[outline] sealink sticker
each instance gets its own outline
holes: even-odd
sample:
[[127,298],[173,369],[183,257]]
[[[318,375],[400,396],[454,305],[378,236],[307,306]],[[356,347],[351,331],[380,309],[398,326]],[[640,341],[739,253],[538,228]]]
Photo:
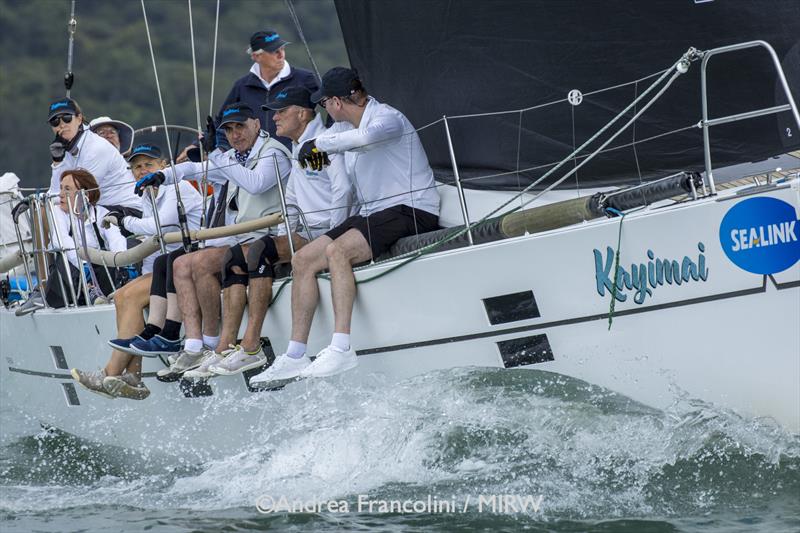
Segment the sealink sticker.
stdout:
[[759,197],[741,201],[727,212],[720,225],[719,236],[722,247],[728,258],[741,269],[756,274],[774,274],[788,269],[800,259],[800,225],[794,207],[785,201],[768,197]]

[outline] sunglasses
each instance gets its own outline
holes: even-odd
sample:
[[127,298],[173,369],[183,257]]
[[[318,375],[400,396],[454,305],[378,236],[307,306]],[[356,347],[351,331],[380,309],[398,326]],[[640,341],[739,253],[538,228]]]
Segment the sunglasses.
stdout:
[[327,98],[324,98],[319,101],[319,105],[324,108],[326,108],[327,103],[330,101],[330,98],[326,97]]
[[63,114],[53,117],[48,121],[51,127],[58,127],[62,120],[66,124],[72,123],[73,118],[73,114]]

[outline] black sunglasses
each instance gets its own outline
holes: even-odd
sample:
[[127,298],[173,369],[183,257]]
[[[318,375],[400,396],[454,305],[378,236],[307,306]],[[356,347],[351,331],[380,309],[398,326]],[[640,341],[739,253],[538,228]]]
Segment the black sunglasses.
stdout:
[[64,114],[53,117],[48,121],[51,127],[57,127],[62,120],[66,124],[72,123],[73,115],[71,114]]
[[319,101],[319,105],[323,107],[324,108],[326,108],[326,106],[330,98],[326,97]]

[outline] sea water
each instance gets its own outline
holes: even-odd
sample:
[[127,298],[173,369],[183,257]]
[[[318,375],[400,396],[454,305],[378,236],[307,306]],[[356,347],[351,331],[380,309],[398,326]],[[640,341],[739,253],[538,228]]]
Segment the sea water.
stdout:
[[653,410],[603,389],[545,372],[527,370],[459,369],[429,373],[398,383],[375,382],[355,384],[342,377],[294,385],[282,391],[253,395],[249,400],[264,408],[241,447],[204,457],[203,442],[185,442],[176,447],[160,441],[136,450],[99,445],[55,430],[42,430],[37,424],[5,406],[0,412],[0,531],[253,531],[267,529],[293,531],[431,531],[435,530],[644,532],[651,531],[800,531],[800,440],[770,421],[749,419],[685,398],[665,411]]

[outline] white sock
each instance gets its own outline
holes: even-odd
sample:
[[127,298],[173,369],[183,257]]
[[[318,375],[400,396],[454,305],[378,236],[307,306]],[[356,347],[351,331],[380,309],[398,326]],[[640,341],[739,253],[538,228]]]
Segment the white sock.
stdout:
[[217,350],[215,349],[219,346],[220,336],[208,336],[204,334],[202,338],[203,344],[213,350]]
[[304,356],[306,352],[306,344],[291,340],[290,340],[287,348],[286,355],[292,358],[300,359]]
[[331,345],[340,351],[345,352],[350,349],[350,334],[342,333],[335,332],[332,337]]
[[203,348],[203,339],[189,339],[187,338],[184,345],[184,350],[191,352],[200,352]]

